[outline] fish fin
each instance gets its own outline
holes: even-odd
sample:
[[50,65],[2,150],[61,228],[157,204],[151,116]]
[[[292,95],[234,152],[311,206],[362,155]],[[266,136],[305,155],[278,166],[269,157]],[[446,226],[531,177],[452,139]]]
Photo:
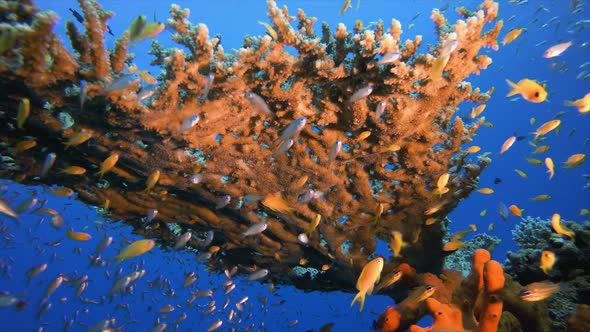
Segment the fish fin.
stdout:
[[519,93],[519,86],[515,83],[507,79],[506,80],[506,81],[510,86],[513,89],[507,94],[507,98],[508,97],[515,95]]
[[358,301],[360,301],[360,307],[359,312],[363,312],[362,311],[364,307],[365,295],[366,294],[362,292],[358,292],[351,303],[351,307]]

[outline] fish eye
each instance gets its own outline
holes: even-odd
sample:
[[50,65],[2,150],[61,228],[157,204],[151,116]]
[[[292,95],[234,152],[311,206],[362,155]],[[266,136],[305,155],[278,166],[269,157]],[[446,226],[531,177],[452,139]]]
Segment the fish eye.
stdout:
[[539,95],[540,95],[538,91],[537,90],[534,94],[535,97],[539,97]]
[[434,290],[435,288],[435,287],[431,285],[427,285],[426,287],[426,291]]
[[529,296],[531,294],[529,290],[523,289],[519,294],[519,296],[524,297]]

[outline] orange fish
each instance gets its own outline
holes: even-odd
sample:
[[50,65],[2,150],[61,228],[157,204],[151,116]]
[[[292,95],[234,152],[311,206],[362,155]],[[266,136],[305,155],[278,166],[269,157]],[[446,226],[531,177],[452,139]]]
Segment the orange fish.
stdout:
[[358,279],[356,285],[357,290],[359,291],[351,303],[351,307],[358,301],[360,301],[360,311],[362,311],[364,307],[365,298],[366,294],[371,295],[376,283],[379,283],[380,278],[382,270],[384,265],[384,261],[383,257],[377,257],[369,262],[364,266]]
[[527,79],[523,79],[516,83],[509,80],[506,80],[512,89],[506,96],[509,97],[514,95],[519,94],[526,100],[535,103],[539,103],[545,101],[547,94],[545,86],[540,84],[533,80]]
[[70,230],[67,230],[66,233],[68,237],[69,238],[73,240],[80,241],[87,241],[91,239],[93,237],[89,234],[84,232],[74,232]]
[[523,28],[515,28],[517,29],[513,29],[507,33],[502,42],[503,45],[510,43],[516,39],[524,30]]
[[583,98],[573,101],[566,101],[566,106],[573,106],[577,107],[579,112],[582,113],[586,113],[590,112],[590,93],[587,93]]
[[522,211],[523,213],[524,209],[520,209],[519,207],[515,205],[511,205],[509,208],[509,211],[514,215],[520,217],[522,216]]
[[508,150],[514,143],[516,140],[516,136],[512,136],[507,139],[506,140],[503,144],[500,151],[500,154],[502,154]]
[[454,251],[459,249],[465,246],[465,243],[461,241],[455,240],[457,241],[452,241],[445,244],[442,249],[444,251]]
[[540,261],[541,261],[540,267],[543,271],[547,275],[552,269],[557,259],[555,255],[552,251],[546,250],[541,253]]
[[548,121],[542,125],[534,132],[535,138],[540,137],[538,136],[544,135],[555,129],[561,124],[561,120],[557,119],[553,120]]

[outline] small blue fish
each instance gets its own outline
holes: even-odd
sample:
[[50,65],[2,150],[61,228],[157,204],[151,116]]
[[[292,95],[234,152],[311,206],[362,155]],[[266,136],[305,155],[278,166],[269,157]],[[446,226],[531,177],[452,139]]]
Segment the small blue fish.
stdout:
[[255,109],[264,114],[274,116],[275,114],[271,111],[269,107],[262,97],[253,92],[245,92],[245,96],[250,103]]
[[42,166],[40,174],[40,178],[42,178],[46,176],[49,171],[53,166],[55,162],[56,158],[56,154],[54,153],[48,153],[44,162]]
[[193,127],[197,124],[200,118],[199,115],[195,114],[194,114],[183,121],[180,127],[179,132],[181,134],[183,134]]
[[308,190],[304,192],[305,193],[299,195],[297,199],[299,203],[304,204],[309,203],[314,197],[315,199],[315,191],[312,189],[308,189]]
[[283,130],[280,136],[279,140],[284,141],[295,136],[297,134],[302,130],[306,123],[306,117],[301,117],[293,121],[284,129]]

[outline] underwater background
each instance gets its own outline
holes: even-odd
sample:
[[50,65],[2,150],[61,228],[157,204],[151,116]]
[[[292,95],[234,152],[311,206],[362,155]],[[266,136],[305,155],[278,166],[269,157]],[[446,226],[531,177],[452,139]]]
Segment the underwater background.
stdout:
[[[60,212],[68,224],[74,224],[92,235],[92,240],[84,242],[72,241],[38,214],[24,213],[15,220],[0,213],[0,226],[4,227],[0,244],[0,290],[15,295],[23,302],[22,308],[0,307],[0,331],[85,331],[103,319],[116,318],[116,326],[125,331],[149,331],[160,322],[166,322],[168,331],[204,331],[217,321],[223,320],[220,330],[315,331],[332,322],[334,331],[367,331],[381,312],[393,302],[388,296],[368,295],[363,312],[349,306],[355,294],[336,292],[304,292],[289,286],[277,285],[272,293],[264,281],[248,281],[245,275],[233,278],[237,288],[226,295],[222,284],[228,279],[222,274],[210,274],[190,251],[155,248],[145,255],[122,262],[119,266],[90,267],[87,255],[92,254],[103,236],[112,236],[115,242],[102,253],[104,258],[114,257],[127,241],[140,240],[127,225],[101,217],[95,208],[83,204],[72,197],[66,198],[50,195],[48,188],[22,185],[6,180],[0,180],[2,198],[14,206],[31,197],[47,201],[46,207]],[[495,90],[485,110],[486,121],[494,127],[482,127],[472,142],[492,154],[492,163],[480,176],[479,188],[493,188],[493,194],[473,193],[449,215],[451,232],[462,231],[474,223],[479,230],[468,235],[466,240],[478,233],[487,233],[502,239],[492,254],[493,259],[504,262],[507,252],[517,250],[511,232],[522,218],[511,215],[505,221],[498,212],[501,206],[516,205],[524,210],[523,215],[548,219],[556,212],[564,219],[582,223],[589,219],[581,210],[590,208],[590,167],[588,162],[572,169],[564,169],[563,164],[570,155],[581,153],[588,154],[590,146],[590,117],[565,104],[567,100],[577,100],[590,92],[590,14],[590,2],[546,1],[500,1],[499,18],[505,22],[500,39],[513,28],[526,29],[517,39],[495,51],[487,48],[480,52],[493,58],[493,64],[478,76],[473,75],[466,80],[485,91],[493,86]],[[316,30],[324,20],[333,28],[341,21],[351,28],[358,19],[368,24],[381,19],[386,22],[396,17],[402,24],[404,39],[422,34],[423,40],[418,52],[427,52],[427,46],[437,42],[430,14],[433,8],[445,8],[450,22],[459,18],[451,12],[459,5],[475,10],[480,1],[360,1],[339,16],[344,1],[311,1],[281,1],[293,11],[300,7],[310,16],[317,17]],[[190,20],[207,24],[211,37],[219,33],[225,51],[240,47],[245,35],[263,35],[266,30],[258,21],[268,21],[265,1],[222,1],[176,1],[180,6],[191,10]],[[108,22],[115,36],[119,36],[140,13],[150,20],[165,21],[170,3],[163,1],[103,1],[101,5],[117,14]],[[506,97],[510,89],[505,79],[517,82],[525,77],[547,84],[548,101],[536,104],[524,100],[518,96]],[[50,296],[51,308],[40,315],[42,299],[49,283],[60,274],[70,277],[88,275],[88,286],[82,296],[86,302],[75,296],[76,287],[65,283]],[[135,283],[133,294],[109,296],[118,269],[122,268],[121,276],[130,272],[137,265],[147,273]],[[35,1],[42,10],[53,10],[62,18],[55,28],[65,42],[65,19],[74,20],[69,8],[79,10],[77,1]],[[545,153],[533,154],[535,147],[528,144],[539,125],[555,118],[562,120],[560,127],[547,135],[543,144],[550,147]],[[131,48],[139,68],[150,68],[149,40],[143,40]],[[205,315],[211,298],[197,298],[191,307],[187,306],[188,290],[212,290],[217,309]],[[543,58],[543,52],[550,46],[572,40],[573,45],[557,58]],[[532,165],[526,158],[542,159],[547,157],[555,161],[555,176],[550,180],[545,165]],[[31,281],[26,278],[27,269],[47,262],[47,269]],[[506,154],[498,155],[505,139],[513,135],[519,138]],[[190,288],[182,288],[187,272],[193,272],[200,277]],[[170,32],[165,30],[156,38],[165,46],[171,46]],[[473,105],[467,102],[460,105],[462,115],[470,112]],[[233,309],[239,317],[228,323],[228,313]],[[550,195],[550,200],[531,201],[537,195]],[[108,47],[113,48],[115,37],[106,34]],[[234,305],[248,296],[240,313]],[[152,287],[152,281],[169,280]],[[229,307],[222,309],[227,298],[231,299]],[[526,178],[515,172],[515,168],[527,174]],[[184,313],[187,319],[175,324]],[[152,68],[151,72],[155,77],[159,68]],[[426,318],[420,325],[429,324]]]

